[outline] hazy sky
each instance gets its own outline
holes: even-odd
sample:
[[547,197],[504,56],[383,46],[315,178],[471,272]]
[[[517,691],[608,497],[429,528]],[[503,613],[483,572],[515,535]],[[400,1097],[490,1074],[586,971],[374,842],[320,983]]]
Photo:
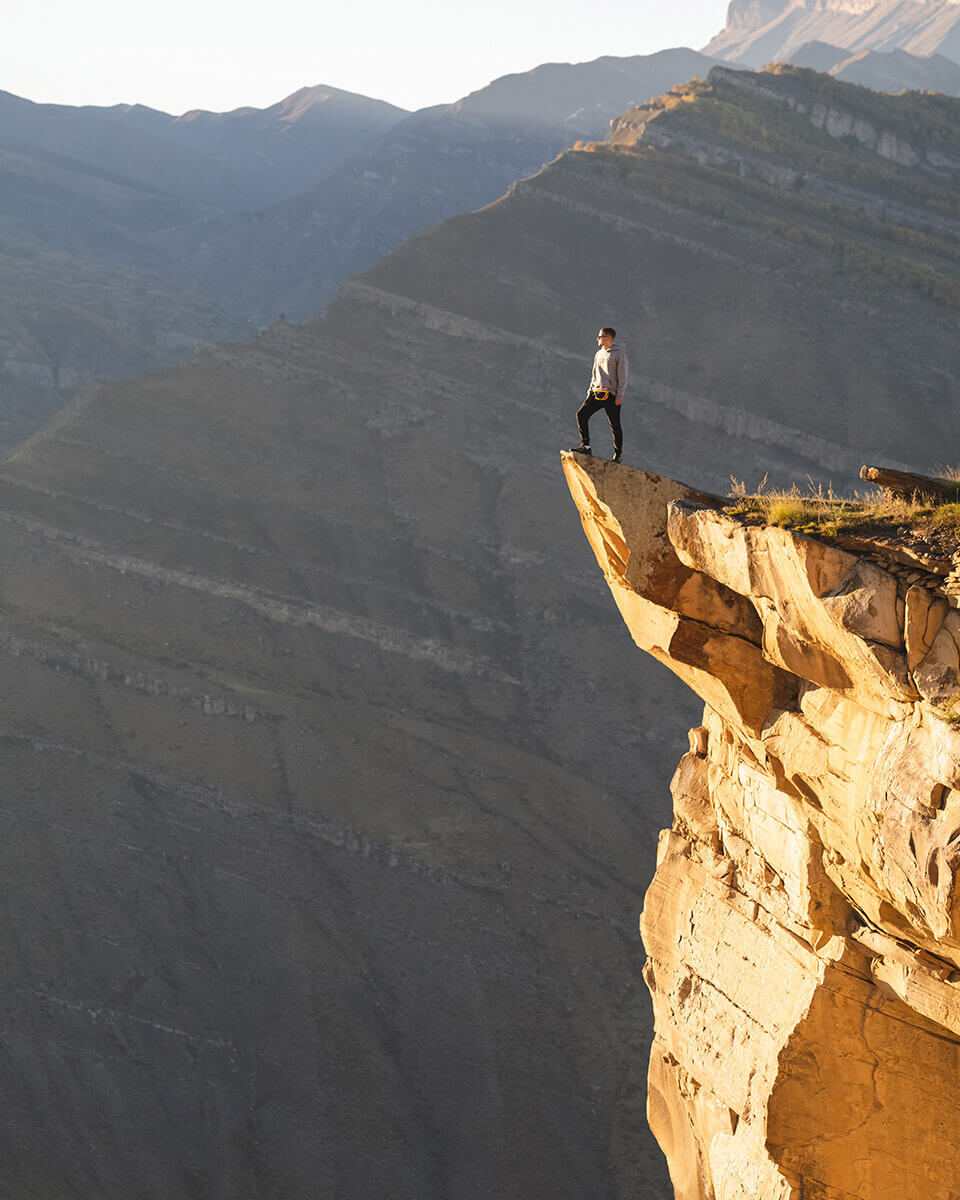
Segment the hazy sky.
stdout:
[[335,5],[324,0],[168,0],[158,5],[129,0],[52,0],[31,4],[22,1],[4,6],[0,69],[0,88],[33,100],[68,104],[138,102],[175,113],[198,107],[216,110],[273,103],[301,86],[321,83],[381,98],[411,109],[454,100],[505,73],[527,70],[546,61],[584,61],[606,54],[628,56],[683,44],[698,49],[724,24],[727,0],[645,0],[629,5],[590,5],[581,0],[487,0],[483,5],[434,0],[340,0]]

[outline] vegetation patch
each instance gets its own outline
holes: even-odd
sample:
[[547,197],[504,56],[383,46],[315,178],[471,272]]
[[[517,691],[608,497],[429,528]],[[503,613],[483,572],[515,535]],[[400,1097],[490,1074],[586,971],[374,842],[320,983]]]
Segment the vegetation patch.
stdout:
[[831,487],[816,486],[810,483],[805,490],[795,484],[789,489],[767,489],[765,480],[751,493],[742,481],[733,479],[730,500],[724,511],[750,523],[771,525],[828,539],[842,536],[881,537],[909,542],[921,541],[927,551],[948,558],[960,545],[960,468],[938,469],[936,476],[944,481],[947,493],[941,503],[917,496],[911,498],[899,497],[882,490],[855,493],[851,496],[837,496]]
[[953,696],[948,700],[940,704],[935,706],[938,715],[947,723],[953,726],[960,726],[960,696]]
[[[773,158],[817,176],[864,188],[888,199],[898,198],[904,202],[955,218],[960,217],[960,199],[951,187],[927,174],[886,159],[861,144],[852,135],[840,139],[813,125],[804,111],[796,111],[783,99],[760,93],[751,94],[724,81],[695,79],[626,114],[634,123],[666,118],[671,128]],[[883,130],[923,148],[932,145],[955,154],[960,131],[960,104],[953,98],[911,92],[898,97],[881,95],[810,72],[796,71],[805,107],[817,100],[823,101],[821,83],[837,92],[830,99],[840,109],[880,124]],[[881,102],[876,112],[872,100]]]
[[911,91],[895,94],[873,91],[865,87],[840,81],[832,76],[786,63],[773,63],[764,68],[765,72],[785,80],[793,80],[799,83],[804,98],[812,97],[828,105],[854,110],[861,116],[908,140],[954,147],[960,137],[960,107],[955,98],[937,92]]

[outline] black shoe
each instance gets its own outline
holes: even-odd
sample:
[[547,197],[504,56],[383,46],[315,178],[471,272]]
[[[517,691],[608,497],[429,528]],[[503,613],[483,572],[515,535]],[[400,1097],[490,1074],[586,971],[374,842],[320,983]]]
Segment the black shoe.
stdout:
[[615,463],[620,463],[622,458],[621,452],[615,452],[611,461]]
[[582,454],[588,456],[592,456],[592,450],[588,445],[582,444],[572,448],[568,452]]

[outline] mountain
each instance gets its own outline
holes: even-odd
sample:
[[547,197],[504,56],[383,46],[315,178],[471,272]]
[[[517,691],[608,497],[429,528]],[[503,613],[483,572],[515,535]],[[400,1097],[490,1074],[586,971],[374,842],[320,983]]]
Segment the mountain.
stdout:
[[[851,57],[848,51],[819,41],[812,41],[801,46],[791,54],[790,61],[792,65],[825,73],[831,73],[833,68],[837,67]],[[875,90],[903,90],[879,88]]]
[[960,9],[955,0],[730,0],[725,28],[704,48],[704,53],[720,59],[757,67],[773,61],[791,61],[795,52],[808,42],[821,42],[856,52],[866,50],[891,51],[899,49],[917,56],[941,55],[960,63]]
[[37,239],[52,248],[87,254],[113,264],[149,261],[150,252],[144,241],[151,233],[248,203],[237,176],[207,156],[136,128],[124,128],[94,112],[62,106],[38,104],[0,92],[0,170],[4,186],[0,191],[0,229]]
[[421,110],[396,125],[377,145],[357,155],[312,191],[247,219],[197,231],[196,244],[182,257],[187,270],[179,282],[219,302],[236,304],[248,317],[265,322],[282,312],[297,318],[309,317],[332,298],[343,279],[374,264],[410,236],[454,214],[476,209],[498,198],[515,179],[525,177],[577,141],[607,136],[610,120],[630,105],[709,69],[712,61],[688,49],[674,49],[647,56],[602,59],[582,64],[546,64],[524,74],[506,76],[451,105]]
[[234,209],[242,196],[245,207],[270,206],[315,186],[351,156],[361,152],[409,114],[406,110],[380,100],[320,85],[302,88],[268,108],[245,107],[221,113],[195,109],[175,118],[137,104],[82,110],[127,128],[131,127],[194,151],[228,169],[238,181],[240,193],[231,200]]
[[[924,468],[957,444],[960,102],[939,96],[880,96],[812,72],[784,68],[757,76],[721,68],[621,117],[609,141],[567,152],[495,203],[426,231],[356,280],[315,320],[199,351],[191,364],[140,380],[96,387],[2,463],[0,478],[0,646],[4,659],[0,899],[9,926],[0,1084],[12,1119],[0,1123],[0,1188],[5,1194],[177,1200],[208,1195],[456,1200],[668,1197],[671,1188],[645,1124],[645,1078],[651,1033],[635,919],[669,809],[666,782],[698,711],[657,663],[622,667],[630,648],[569,504],[556,453],[571,437],[599,323],[614,323],[633,360],[625,406],[626,459],[720,492],[737,478],[851,482],[864,459]],[[654,635],[693,665],[710,646],[666,621]]]
[[[693,51],[671,51],[658,55],[574,65],[552,64],[500,80],[451,106],[418,113],[397,125],[402,109],[325,86],[302,89],[272,107],[223,113],[191,112],[177,118],[139,105],[104,108],[43,105],[0,92],[0,239],[17,268],[8,271],[0,322],[0,448],[28,436],[67,400],[75,387],[96,378],[118,378],[179,360],[199,339],[240,337],[252,319],[311,314],[331,297],[344,276],[375,262],[413,233],[456,212],[482,205],[581,137],[603,136],[610,120],[637,98],[653,95],[709,64]],[[320,191],[291,198],[316,184],[349,156],[351,161]],[[368,152],[367,147],[392,126],[399,131]],[[280,208],[254,211],[281,200]]]
[[155,277],[160,258],[150,239],[157,230],[189,222],[237,202],[238,180],[204,156],[142,131],[121,129],[94,113],[52,105],[40,105],[0,92],[0,264],[4,284],[0,304],[0,448],[8,451],[67,403],[80,387],[96,379],[129,377],[184,359],[201,340],[243,336],[252,331],[246,319]]
[[183,360],[201,341],[241,337],[254,331],[227,296],[219,306],[181,286],[175,278],[184,249],[182,231],[234,212],[283,199],[311,185],[406,114],[390,105],[330,89],[302,89],[268,110],[246,109],[226,114],[196,112],[177,118],[138,106],[97,109],[35,103],[0,92],[0,262],[4,283],[0,306],[0,450],[6,451],[32,433],[82,386],[96,379],[129,377]]
[[793,65],[826,72],[841,80],[880,91],[927,90],[952,95],[960,94],[960,65],[938,53],[923,58],[898,49],[888,52],[865,50],[851,54],[845,49],[813,41],[790,53],[789,60]]
[[960,63],[938,54],[922,58],[897,50],[889,51],[865,50],[842,59],[829,72],[837,78],[875,90],[891,91],[916,90],[936,91],[955,96],[960,92]]
[[330,89],[306,88],[266,110],[249,108],[223,114],[196,111],[177,118],[138,105],[103,108],[38,104],[0,92],[0,171],[5,184],[0,195],[0,222],[5,230],[14,230],[65,250],[96,256],[112,265],[127,263],[157,265],[157,254],[149,235],[229,212],[246,211],[290,197],[309,188],[407,114],[379,101]]

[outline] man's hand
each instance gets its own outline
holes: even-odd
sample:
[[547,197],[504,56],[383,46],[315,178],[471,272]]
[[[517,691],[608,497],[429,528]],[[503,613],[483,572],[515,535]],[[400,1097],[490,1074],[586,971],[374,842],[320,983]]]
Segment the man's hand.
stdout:
[[615,404],[617,407],[621,406],[622,402],[619,398],[615,400]]

